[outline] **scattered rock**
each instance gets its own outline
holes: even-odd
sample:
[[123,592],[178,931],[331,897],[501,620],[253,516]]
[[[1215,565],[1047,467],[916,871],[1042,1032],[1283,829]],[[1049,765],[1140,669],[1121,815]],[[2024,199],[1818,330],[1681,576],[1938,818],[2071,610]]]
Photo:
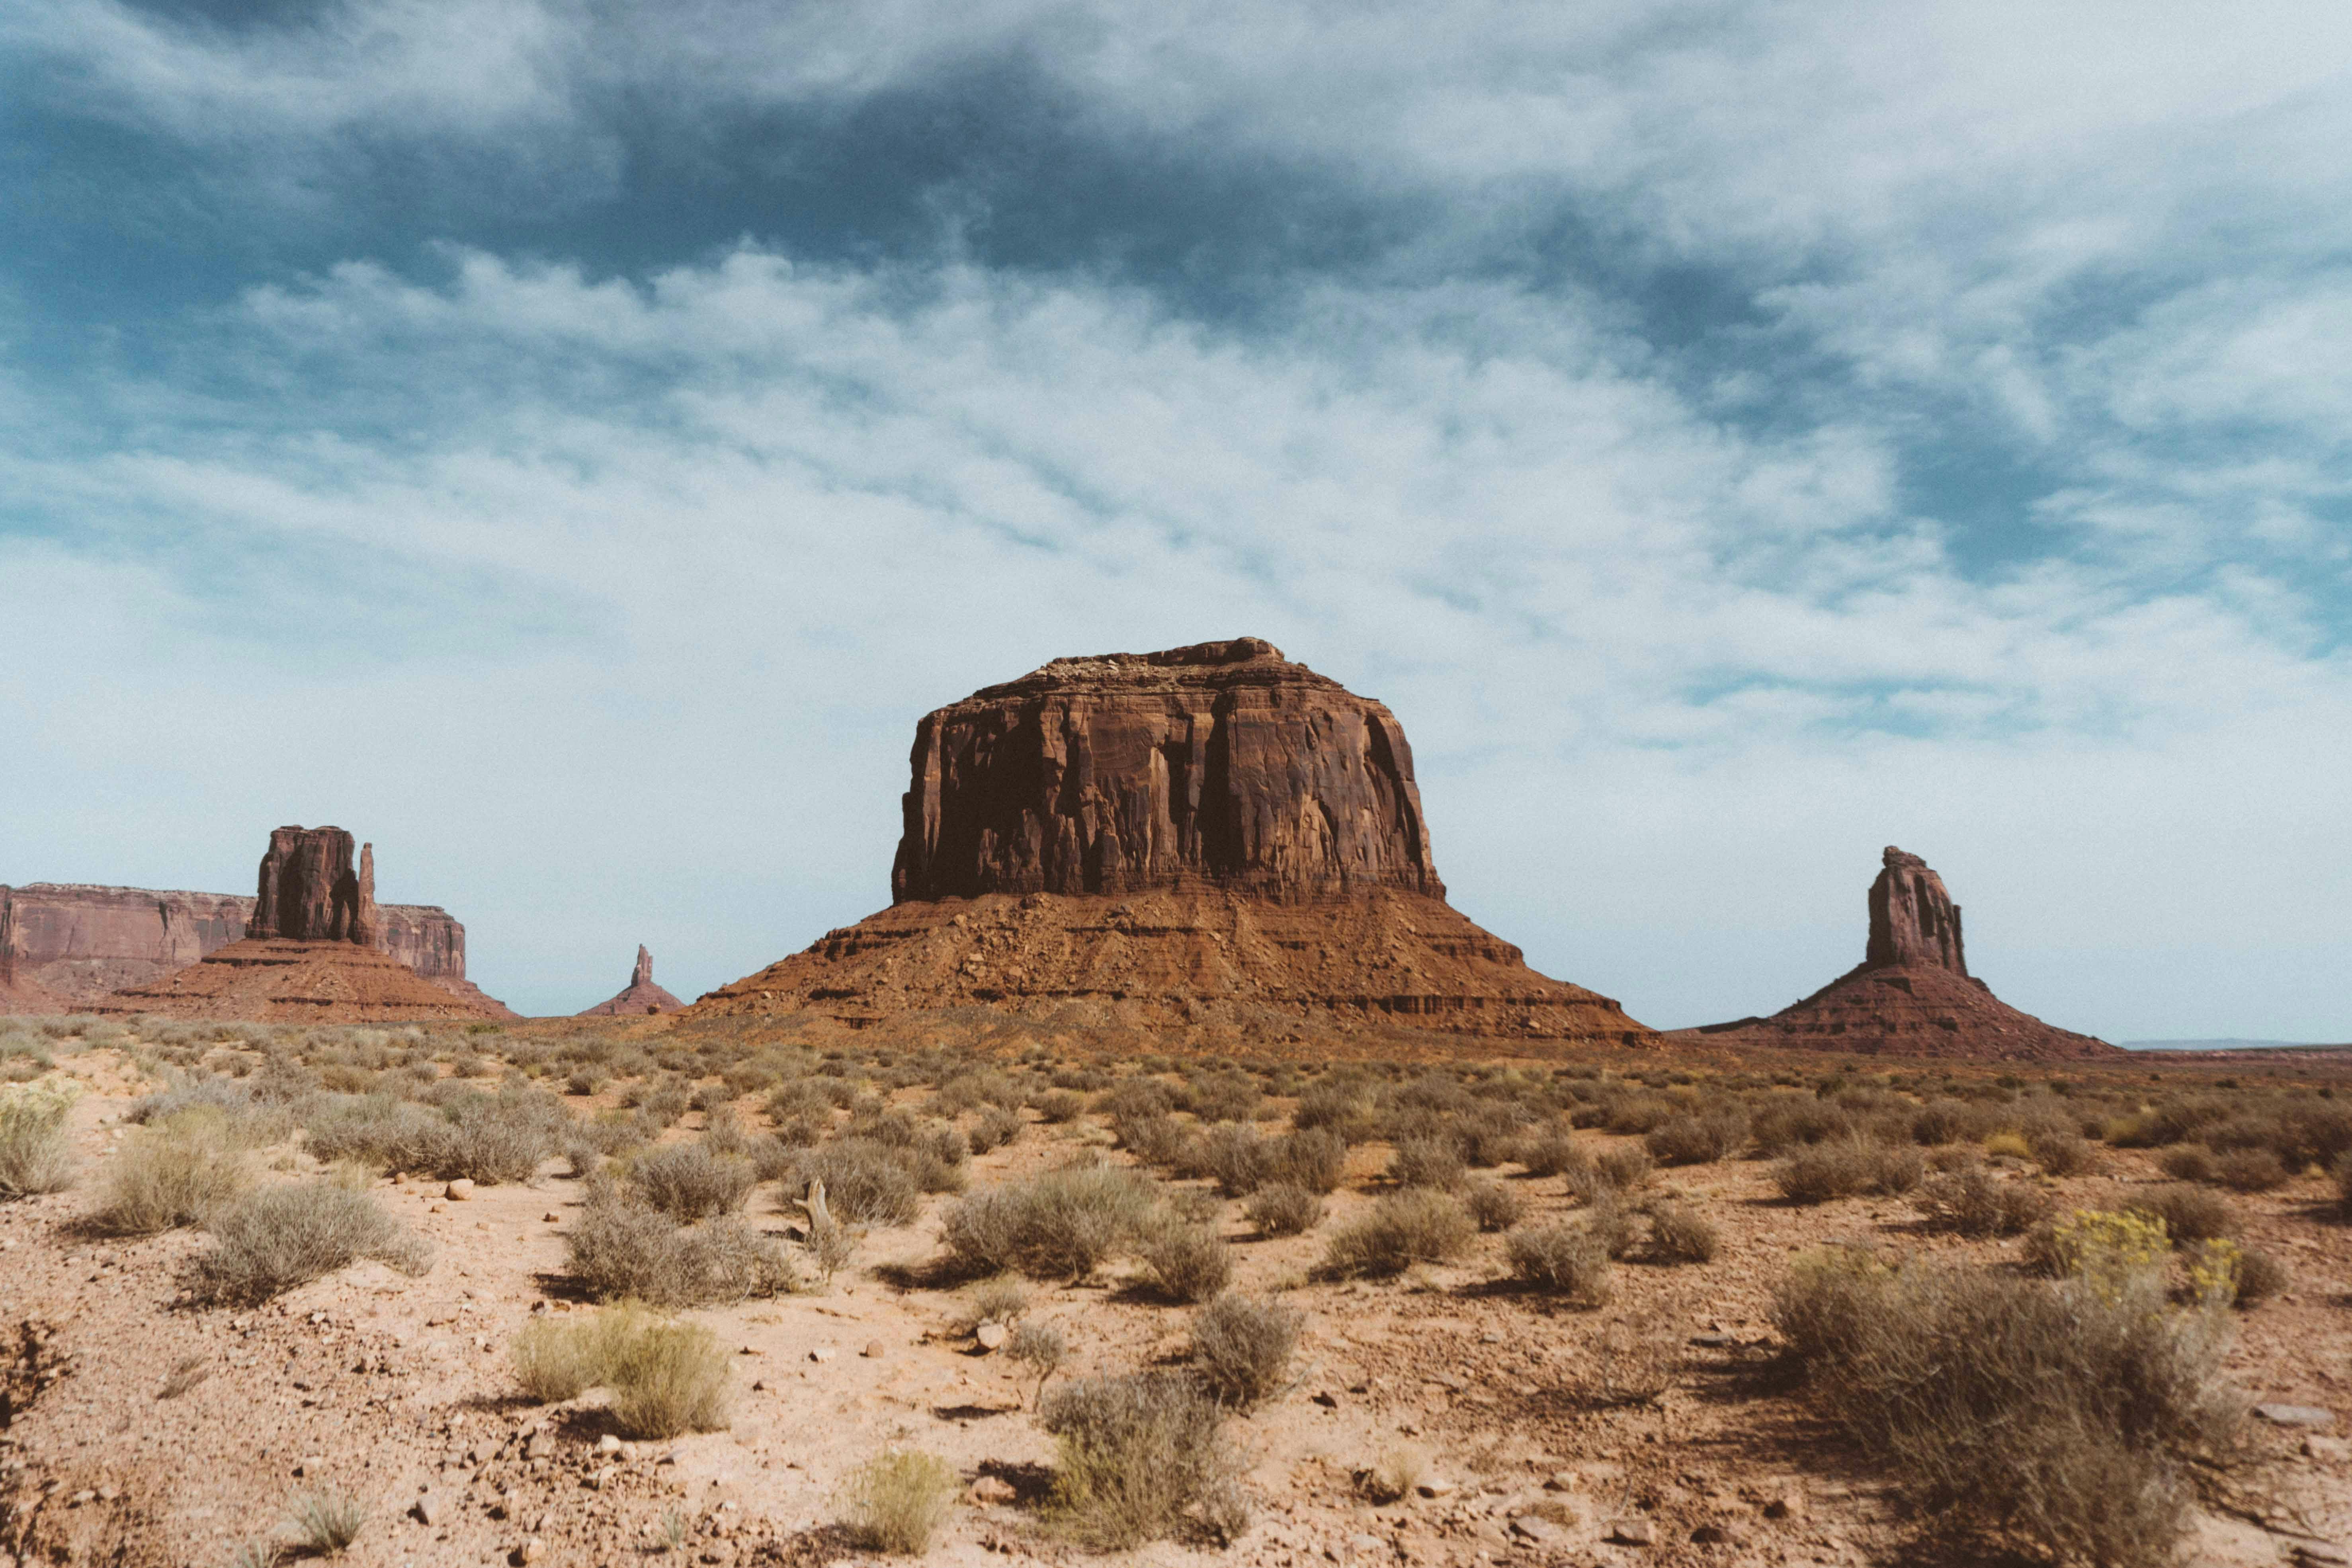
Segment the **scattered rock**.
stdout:
[[2305,1437],[2301,1444],[2301,1451],[2305,1457],[2325,1461],[2342,1461],[2352,1458],[2352,1441],[2336,1437],[2314,1435]]
[[1312,1403],[1328,1409],[1336,1409],[1340,1404],[1337,1395],[1328,1391],[1319,1391],[1312,1396]]
[[1562,1527],[1542,1517],[1534,1515],[1522,1515],[1513,1520],[1511,1526],[1512,1532],[1538,1546],[1555,1545],[1564,1541],[1567,1533]]
[[509,1555],[509,1561],[518,1566],[536,1562],[544,1554],[545,1543],[540,1537],[533,1536],[528,1538],[512,1550]]
[[2301,1428],[2326,1429],[2335,1425],[2335,1415],[2326,1408],[2282,1403],[2263,1403],[2252,1406],[2252,1415],[2273,1425]]
[[1647,1519],[1629,1519],[1612,1522],[1608,1529],[1607,1539],[1615,1543],[1647,1547],[1654,1542],[1654,1526]]
[[2297,1542],[2293,1548],[2294,1560],[2299,1568],[2345,1568],[2352,1563],[2352,1552],[2338,1543],[2314,1540]]
[[1739,1534],[1734,1527],[1724,1521],[1709,1521],[1693,1529],[1690,1539],[1696,1544],[1721,1544],[1737,1543]]
[[867,1359],[881,1359],[885,1354],[885,1348],[881,1341],[874,1340],[867,1342],[860,1352],[861,1356]]
[[623,1447],[622,1440],[615,1435],[608,1433],[598,1437],[594,1451],[601,1455],[619,1454]]
[[293,1468],[293,1473],[297,1478],[314,1479],[321,1472],[324,1462],[322,1457],[313,1455],[304,1457],[298,1460]]
[[1003,1324],[992,1321],[980,1323],[975,1331],[975,1341],[983,1352],[993,1352],[1003,1347],[1008,1341],[1009,1331]]
[[1454,1483],[1439,1478],[1431,1478],[1417,1484],[1415,1488],[1417,1494],[1425,1499],[1440,1499],[1453,1494],[1456,1489]]
[[1801,1518],[1804,1512],[1804,1504],[1801,1495],[1792,1490],[1773,1495],[1764,1503],[1761,1510],[1766,1519],[1783,1520]]
[[[542,1213],[542,1222],[551,1224],[559,1222],[560,1216],[556,1211],[550,1210]],[[536,1303],[533,1310],[539,1310],[543,1307],[544,1303]]]
[[808,1359],[813,1363],[828,1363],[835,1358],[835,1352],[831,1347],[815,1347],[808,1351]]
[[992,1506],[1009,1504],[1017,1500],[1018,1491],[1011,1483],[997,1476],[982,1475],[972,1483],[967,1493],[970,1501],[978,1506]]
[[437,1525],[445,1516],[445,1507],[440,1498],[428,1490],[419,1496],[411,1508],[411,1512],[419,1522],[430,1527]]
[[461,1177],[451,1181],[445,1186],[444,1196],[450,1201],[467,1201],[474,1195],[475,1184],[472,1180]]

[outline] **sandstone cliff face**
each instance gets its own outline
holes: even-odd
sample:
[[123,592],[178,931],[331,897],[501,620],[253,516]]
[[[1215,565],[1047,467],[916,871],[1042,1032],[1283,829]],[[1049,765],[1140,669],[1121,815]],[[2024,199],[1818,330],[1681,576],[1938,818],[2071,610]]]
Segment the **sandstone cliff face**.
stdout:
[[640,944],[629,985],[613,997],[576,1016],[650,1016],[679,1010],[686,1005],[655,983],[652,977],[652,958],[647,949]]
[[858,1026],[908,1012],[979,1005],[1067,1020],[1149,1026],[1193,1026],[1272,1039],[1301,1022],[1347,1032],[1393,1027],[1528,1039],[1641,1044],[1654,1037],[1609,998],[1533,972],[1517,950],[1445,904],[1403,731],[1388,710],[1292,661],[1262,639],[1244,638],[1147,654],[1064,659],[925,716],[917,729],[888,909],[697,1002],[688,1016],[760,1017],[814,1013]]
[[1959,910],[1938,877],[1920,858],[1889,846],[1883,851],[1882,869],[1868,893],[1869,929],[1864,962],[1832,984],[1769,1018],[1750,1018],[1671,1034],[1667,1039],[1722,1046],[1759,1045],[1895,1056],[2021,1060],[2068,1059],[2123,1054],[2120,1048],[2088,1036],[2060,1029],[2003,1003],[1966,969]]
[[295,941],[348,941],[373,947],[377,926],[373,900],[373,846],[366,847],[360,869],[353,869],[353,835],[335,826],[309,829],[293,825],[275,829],[259,868],[257,893],[248,935]]
[[[153,979],[194,962],[246,936],[257,900],[237,895],[71,884],[36,883],[14,889],[0,888],[0,964],[13,969],[18,985],[35,985],[64,1003],[57,1011]],[[440,907],[382,904],[375,907],[377,946],[425,978],[466,990],[466,928]],[[362,870],[372,870],[372,856],[362,858]]]
[[1244,637],[1149,654],[1063,659],[929,714],[919,724],[892,884],[894,902],[1028,891],[1112,894],[1204,884],[1276,898],[1314,898],[1383,885],[1442,897],[1403,731],[1385,707],[1285,658],[1270,643]]

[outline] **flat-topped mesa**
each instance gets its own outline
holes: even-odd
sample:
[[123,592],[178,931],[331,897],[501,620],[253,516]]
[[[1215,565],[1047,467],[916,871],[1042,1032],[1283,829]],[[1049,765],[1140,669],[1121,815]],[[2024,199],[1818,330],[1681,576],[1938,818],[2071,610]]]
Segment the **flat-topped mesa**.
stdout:
[[353,835],[335,826],[309,829],[290,825],[275,829],[259,868],[256,907],[246,934],[250,937],[300,941],[350,942],[372,948],[378,944],[381,930],[373,896],[374,880],[372,845],[363,847],[357,870],[353,866]]
[[1290,901],[1383,887],[1442,896],[1403,731],[1387,708],[1294,662],[1265,640],[1246,637],[1150,653],[1062,659],[929,714],[919,724],[892,880],[893,903],[1005,893],[1125,893],[1208,886]]
[[1960,909],[1951,900],[1939,876],[1921,858],[1891,846],[1883,849],[1883,868],[1868,890],[1869,930],[1864,968],[1931,964],[1967,977]]

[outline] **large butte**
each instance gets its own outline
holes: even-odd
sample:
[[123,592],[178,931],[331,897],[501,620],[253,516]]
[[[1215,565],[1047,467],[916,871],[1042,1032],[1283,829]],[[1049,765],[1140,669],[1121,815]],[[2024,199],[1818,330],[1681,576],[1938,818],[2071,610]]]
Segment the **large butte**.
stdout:
[[1062,659],[929,714],[918,725],[888,909],[699,1000],[685,1017],[819,1015],[856,1025],[907,1012],[978,1005],[1076,1023],[1230,1026],[1252,1034],[1308,1022],[1351,1031],[1379,1025],[1522,1038],[1642,1045],[1655,1037],[1612,999],[1532,971],[1519,952],[1450,908],[1433,862],[1410,748],[1393,714],[1252,637],[1154,652]]

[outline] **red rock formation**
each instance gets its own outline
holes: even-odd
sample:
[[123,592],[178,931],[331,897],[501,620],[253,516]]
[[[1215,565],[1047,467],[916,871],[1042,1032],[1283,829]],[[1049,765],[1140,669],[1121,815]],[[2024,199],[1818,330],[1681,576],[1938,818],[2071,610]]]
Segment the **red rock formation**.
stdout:
[[1864,963],[1824,988],[1769,1018],[1750,1018],[1669,1034],[1668,1041],[1723,1046],[1774,1046],[1876,1055],[2020,1060],[2078,1058],[2124,1055],[2120,1048],[2096,1038],[2057,1028],[2001,1002],[1966,970],[1960,914],[1937,875],[1919,858],[1889,846],[1868,897],[1869,931]]
[[1283,657],[1270,643],[1247,637],[1148,654],[1065,659],[929,714],[919,726],[892,886],[895,902],[1006,892],[1116,893],[1204,884],[1273,897],[1309,897],[1381,885],[1444,897],[1433,868],[1409,748],[1390,710]]
[[[38,986],[64,1011],[169,973],[244,937],[257,900],[249,896],[83,885],[37,883],[0,891],[0,907],[11,910],[0,931],[0,963],[12,964],[19,984]],[[377,945],[428,979],[462,995],[481,996],[466,980],[466,928],[438,906],[377,905]]]
[[376,1022],[455,1018],[513,1018],[517,1016],[459,978],[427,979],[377,946],[383,928],[375,901],[373,846],[365,847],[354,868],[352,835],[338,827],[275,829],[259,869],[257,892],[247,934],[167,974],[124,988],[89,1004],[94,1012],[260,1021]]
[[978,1005],[1108,1022],[1282,1027],[1302,1019],[1348,1028],[1383,1024],[1475,1034],[1641,1044],[1654,1037],[1611,999],[1532,972],[1519,952],[1451,910],[1434,868],[1408,745],[1393,715],[1251,637],[1154,653],[1062,660],[928,715],[918,728],[892,882],[893,907],[697,1002],[689,1018],[819,1013],[858,1024],[906,1011]]
[[613,997],[576,1016],[643,1016],[674,1012],[686,1005],[652,981],[652,961],[648,950],[640,944],[629,985]]

